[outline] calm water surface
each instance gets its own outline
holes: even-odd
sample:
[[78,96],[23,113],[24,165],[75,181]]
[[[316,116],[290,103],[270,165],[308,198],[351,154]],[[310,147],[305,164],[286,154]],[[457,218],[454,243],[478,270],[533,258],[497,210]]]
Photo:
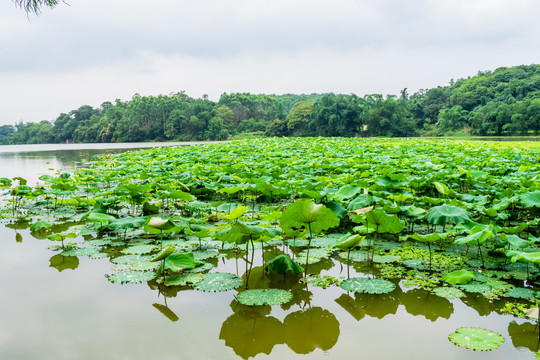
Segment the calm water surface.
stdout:
[[[447,300],[420,290],[405,289],[400,283],[392,293],[385,295],[354,295],[334,286],[327,289],[290,282],[275,283],[277,287],[291,289],[295,295],[293,302],[282,306],[250,308],[236,305],[236,291],[209,293],[188,290],[170,293],[165,297],[152,284],[116,285],[109,282],[104,275],[112,273],[110,259],[91,260],[86,257],[79,257],[73,269],[58,270],[49,263],[56,253],[47,248],[51,242],[34,238],[27,229],[17,229],[18,225],[6,223],[0,227],[0,359],[161,359],[351,359],[533,359],[538,346],[537,329],[529,322],[493,312],[501,305],[473,295],[457,300]],[[77,166],[81,160],[103,153],[126,151],[126,148],[70,146],[0,147],[0,177],[25,176],[33,186],[40,175]],[[506,342],[494,352],[475,352],[457,347],[447,340],[448,335],[463,326],[483,327],[501,333]],[[310,271],[337,276],[346,276],[346,267],[335,260],[327,260],[310,267]],[[255,259],[250,285],[255,288],[258,283],[269,283],[261,274],[262,259],[259,251]],[[234,256],[229,259],[214,260],[217,270],[238,273]],[[351,276],[370,269],[359,265],[351,268]],[[240,259],[237,265],[241,276],[245,265]],[[134,149],[141,146],[130,144]]]

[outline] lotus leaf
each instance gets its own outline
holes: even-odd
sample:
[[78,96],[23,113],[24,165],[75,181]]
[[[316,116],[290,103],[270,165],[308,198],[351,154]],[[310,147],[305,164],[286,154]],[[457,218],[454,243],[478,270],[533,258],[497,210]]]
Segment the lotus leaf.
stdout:
[[108,277],[108,280],[113,283],[128,284],[134,284],[146,282],[153,280],[156,276],[156,273],[152,271],[126,271],[113,274]]
[[418,259],[407,259],[409,260],[404,260],[402,263],[403,266],[414,269],[421,270],[426,270],[427,268],[422,260]]
[[471,284],[456,285],[456,287],[466,292],[473,293],[478,293],[480,294],[489,292],[493,288],[489,285],[480,283],[469,283]]
[[375,294],[382,294],[392,292],[395,288],[395,284],[387,280],[381,279],[359,278],[351,278],[343,281],[340,286],[344,290],[362,293]]
[[264,267],[264,270],[268,273],[286,274],[289,270],[294,275],[302,273],[305,270],[287,255],[279,255],[272,260],[268,261]]
[[361,191],[361,187],[350,185],[345,185],[345,186],[341,188],[333,195],[336,200],[341,202],[347,199],[349,199],[356,195]]
[[537,294],[538,293],[534,290],[529,288],[510,288],[505,291],[505,296],[530,300],[534,300],[536,298]]
[[439,225],[445,225],[449,223],[459,224],[460,223],[465,223],[471,220],[468,212],[461,208],[454,206],[444,204],[439,206],[433,207],[427,211],[426,217],[429,223]]
[[30,231],[35,232],[40,232],[40,231],[48,229],[52,227],[52,224],[46,221],[37,221],[37,222],[31,225],[30,227]]
[[465,270],[457,270],[442,276],[441,280],[446,282],[452,285],[462,284],[466,284],[470,282],[473,278],[474,274],[473,271]]
[[210,270],[215,266],[210,263],[204,263],[204,264],[193,269],[186,270],[185,273],[201,273]]
[[401,256],[397,255],[376,255],[378,254],[374,255],[372,260],[373,260],[374,263],[390,263],[397,262],[401,260]]
[[293,296],[291,292],[286,290],[276,289],[255,289],[244,291],[238,294],[237,299],[241,304],[251,306],[276,305],[280,305],[289,302]]
[[243,205],[239,205],[241,206],[236,207],[230,214],[225,216],[226,219],[230,220],[234,220],[242,216],[248,209],[248,207]]
[[165,286],[185,286],[189,284],[196,284],[200,282],[204,279],[203,275],[196,273],[184,273],[180,274],[177,274],[165,277]]
[[61,253],[60,254],[64,256],[89,256],[95,254],[99,252],[99,250],[95,248],[76,248],[74,249],[66,250]]
[[149,217],[145,225],[144,230],[148,232],[155,233],[176,231],[182,229],[170,219],[164,219],[157,217]]
[[390,215],[386,214],[383,210],[378,209],[374,209],[366,213],[365,216],[364,224],[374,229],[379,233],[387,233],[396,234],[402,231],[404,227],[404,224],[400,222],[399,218],[395,215]]
[[117,264],[131,264],[148,261],[153,258],[152,257],[147,255],[123,255],[125,256],[120,256],[115,258],[111,260],[112,263]]
[[339,242],[332,247],[342,250],[349,250],[355,247],[361,243],[365,238],[365,236],[361,236],[357,234],[355,235],[351,235],[351,236],[348,234],[338,239]]
[[371,196],[366,194],[362,194],[350,202],[347,208],[347,210],[351,211],[365,208],[372,204],[373,200]]
[[144,262],[129,264],[117,264],[112,267],[113,272],[114,271],[124,271],[128,270],[133,271],[153,271],[158,269],[160,265],[159,263],[146,261],[148,262]]
[[300,228],[310,229],[312,233],[319,233],[330,228],[338,226],[340,222],[338,217],[333,211],[321,204],[315,204],[311,199],[299,199],[284,211],[280,224],[280,225],[286,234],[289,230],[302,229]]
[[77,257],[73,256],[69,256],[67,257],[60,254],[59,254],[52,256],[50,259],[50,265],[48,266],[55,268],[60,272],[61,272],[66,269],[72,269],[72,270],[76,269],[79,265],[79,260]]
[[444,298],[453,299],[464,297],[465,295],[462,290],[459,289],[454,287],[438,287],[433,289],[433,291],[436,295]]
[[193,285],[194,288],[199,291],[210,292],[218,292],[231,290],[243,285],[243,279],[235,275],[230,273],[217,272],[215,273],[209,273],[204,275],[204,279],[203,281]]
[[472,350],[490,351],[498,348],[504,341],[504,337],[500,334],[486,329],[470,327],[460,327],[453,333],[449,335],[449,340],[456,345],[462,347]]
[[151,252],[155,250],[156,246],[154,245],[133,245],[135,246],[130,246],[120,251],[124,254],[136,254],[134,255],[141,254],[146,254]]
[[196,267],[204,264],[204,262],[196,260],[192,252],[187,252],[183,253],[173,253],[167,256],[164,260],[157,273],[162,273],[165,271],[169,271],[173,273],[177,273],[181,271],[192,269]]
[[520,196],[520,200],[521,202],[524,207],[529,208],[535,207],[536,208],[540,208],[540,190],[537,190],[533,192],[529,192]]

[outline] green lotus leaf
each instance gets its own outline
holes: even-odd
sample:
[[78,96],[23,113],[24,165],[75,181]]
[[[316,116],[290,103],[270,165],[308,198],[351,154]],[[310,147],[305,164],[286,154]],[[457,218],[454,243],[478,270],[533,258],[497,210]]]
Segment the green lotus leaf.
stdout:
[[113,283],[128,284],[134,284],[146,282],[153,280],[156,276],[156,273],[152,271],[126,271],[113,274],[108,277],[108,280]]
[[486,329],[470,327],[463,327],[457,329],[455,332],[449,335],[449,340],[456,345],[462,347],[472,350],[489,351],[498,348],[504,341],[504,337],[500,334]]
[[294,275],[302,273],[305,269],[299,265],[287,255],[279,255],[271,260],[267,262],[263,269],[270,274],[274,273],[281,274],[285,274],[289,271]]
[[153,271],[157,270],[160,266],[160,264],[159,263],[146,261],[147,262],[142,262],[130,264],[115,264],[112,268],[113,271],[128,271],[126,270],[133,271]]
[[429,209],[426,215],[427,220],[430,224],[443,225],[450,223],[458,224],[463,223],[470,221],[470,216],[468,212],[464,209],[454,206],[444,204],[442,205],[433,207]]
[[441,280],[446,282],[452,285],[462,284],[466,284],[472,281],[474,275],[474,271],[464,270],[457,270],[442,276]]
[[43,230],[45,230],[52,227],[52,224],[46,221],[37,221],[37,222],[31,225],[30,227],[30,231],[35,232],[39,232]]
[[433,291],[436,295],[444,298],[453,299],[464,297],[465,295],[462,290],[459,289],[454,287],[438,287],[433,289]]
[[69,232],[71,233],[61,233],[51,234],[47,236],[47,239],[54,241],[62,241],[68,238],[76,238],[77,236],[77,234],[73,232]]
[[156,233],[177,231],[182,228],[176,224],[170,219],[164,219],[157,217],[151,217],[147,219],[144,228],[146,232]]
[[225,216],[225,218],[229,220],[233,220],[238,218],[242,216],[248,209],[248,207],[243,205],[241,205],[237,207],[232,211],[231,210],[230,214]]
[[191,269],[185,270],[185,273],[201,273],[210,270],[215,266],[210,263],[204,263],[204,264],[193,269]]
[[280,305],[289,302],[293,296],[291,292],[286,290],[276,289],[254,289],[248,290],[242,292],[237,295],[238,302],[244,305],[253,306],[276,305]]
[[168,245],[155,255],[150,261],[151,262],[156,262],[164,259],[175,251],[176,247],[173,245]]
[[115,220],[116,219],[114,216],[96,212],[89,212],[86,217],[88,220],[101,223],[106,223],[108,224],[111,220]]
[[453,244],[460,245],[480,245],[484,243],[488,240],[494,237],[494,233],[486,229],[482,230],[477,232],[475,232],[470,235],[455,240]]
[[359,245],[365,238],[365,236],[357,235],[359,234],[351,235],[348,234],[338,239],[338,243],[333,246],[335,248],[342,250],[349,250]]
[[537,190],[533,192],[529,192],[520,196],[520,200],[522,205],[527,208],[533,208],[531,207],[540,208],[540,190]]
[[204,275],[204,280],[198,283],[193,285],[194,289],[199,291],[210,292],[218,292],[231,290],[243,285],[243,279],[235,275],[230,273],[217,272],[215,273],[209,273]]
[[111,260],[112,263],[117,264],[131,264],[148,261],[153,257],[146,255],[123,255],[125,256],[120,256],[115,258]]
[[391,292],[395,289],[395,284],[387,280],[382,279],[360,278],[352,278],[344,280],[341,284],[340,287],[347,291],[351,291],[355,292],[373,294],[383,294]]
[[489,285],[480,283],[469,283],[471,284],[456,285],[456,287],[466,292],[473,293],[478,293],[480,294],[489,292],[493,288]]
[[199,283],[204,280],[204,276],[198,273],[186,273],[179,274],[169,275],[165,277],[165,286],[185,286],[189,284],[195,284]]
[[366,194],[362,194],[354,199],[350,202],[347,208],[348,211],[351,211],[365,208],[372,204],[373,200],[373,199],[370,195]]
[[441,238],[440,234],[436,233],[427,234],[425,235],[421,235],[417,233],[416,233],[412,235],[408,235],[408,238],[422,242],[427,243],[431,243],[436,242],[441,240]]
[[362,189],[361,187],[350,185],[345,185],[336,192],[333,196],[336,200],[342,202],[347,199],[349,199],[357,195]]
[[326,201],[321,203],[331,210],[337,215],[339,219],[343,219],[347,214],[347,210],[341,203],[334,200],[330,201]]
[[177,273],[181,271],[193,269],[204,264],[205,263],[201,261],[195,260],[192,252],[187,252],[183,253],[173,253],[167,256],[158,271],[159,275],[165,271],[169,271],[173,273]]
[[538,293],[534,290],[529,288],[510,288],[505,291],[505,296],[516,298],[525,299],[533,301],[536,297]]
[[78,248],[74,249],[66,250],[61,253],[60,254],[64,256],[89,256],[95,254],[99,252],[99,250],[95,248]]
[[419,259],[410,259],[402,261],[402,265],[409,268],[413,269],[422,270],[426,270],[427,268],[423,261]]
[[399,219],[396,215],[390,215],[386,214],[383,210],[377,209],[369,211],[365,214],[365,218],[362,222],[369,227],[376,230],[376,232],[381,233],[387,233],[396,234],[402,231],[404,227],[404,225]]
[[155,250],[156,246],[154,245],[133,245],[135,246],[130,246],[120,251],[124,254],[136,254],[134,255],[141,254],[146,254],[151,252]]
[[188,193],[184,192],[180,190],[173,190],[173,191],[166,193],[166,196],[173,199],[185,201],[191,201],[195,200],[195,197],[192,195]]
[[340,222],[338,217],[333,211],[321,204],[315,204],[311,199],[301,199],[296,201],[284,211],[280,224],[282,229],[286,233],[290,230],[302,229],[310,229],[312,233],[319,233],[330,228],[338,226]]
[[108,228],[114,230],[118,229],[122,229],[124,230],[139,227],[143,225],[147,220],[147,218],[145,217],[123,217],[125,218],[114,219],[114,218],[110,220],[108,224]]

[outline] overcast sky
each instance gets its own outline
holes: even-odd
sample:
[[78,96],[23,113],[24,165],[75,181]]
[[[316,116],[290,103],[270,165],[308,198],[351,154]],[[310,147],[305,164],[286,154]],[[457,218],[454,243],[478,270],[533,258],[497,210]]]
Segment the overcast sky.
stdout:
[[128,100],[136,93],[143,95],[167,94],[184,90],[191,97],[206,95],[216,101],[223,92],[282,93],[352,93],[362,96],[369,93],[396,94],[405,87],[412,94],[420,89],[447,85],[450,80],[476,75],[479,70],[493,70],[498,67],[540,63],[540,1],[534,0],[199,0],[69,0],[53,9],[45,8],[40,16],[28,15],[9,0],[0,0],[0,125],[55,119],[60,114],[86,104],[98,107],[103,101]]

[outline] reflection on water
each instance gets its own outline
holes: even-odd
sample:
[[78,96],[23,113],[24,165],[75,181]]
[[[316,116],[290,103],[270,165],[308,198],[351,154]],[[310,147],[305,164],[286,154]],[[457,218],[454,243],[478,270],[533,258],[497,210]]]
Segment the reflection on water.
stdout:
[[[532,323],[497,314],[498,304],[480,295],[472,294],[457,300],[447,300],[425,290],[404,288],[398,281],[393,292],[381,295],[350,293],[336,287],[325,289],[301,282],[299,277],[267,276],[262,267],[263,261],[283,253],[279,249],[255,250],[249,254],[226,252],[226,257],[210,260],[216,271],[232,272],[245,279],[249,275],[249,288],[274,288],[291,290],[293,300],[280,306],[246,307],[235,301],[237,290],[220,293],[202,293],[188,287],[164,286],[153,281],[137,285],[115,285],[108,282],[104,275],[111,272],[111,258],[119,255],[121,249],[105,245],[96,246],[110,257],[92,260],[85,256],[63,256],[47,247],[57,244],[29,231],[30,220],[21,220],[0,227],[0,287],[4,293],[0,300],[0,359],[95,359],[99,358],[126,359],[168,358],[231,359],[256,357],[291,358],[308,356],[312,359],[340,359],[357,357],[361,354],[368,358],[505,359],[526,359],[539,349],[538,327]],[[25,173],[12,175],[38,179],[44,166],[62,168],[100,152],[87,150],[65,151],[25,155],[13,153],[0,153],[1,169],[9,169],[15,158]],[[480,326],[502,333],[508,341],[492,353],[466,351],[448,343],[447,336],[460,326]],[[346,277],[348,265],[341,260],[325,259],[309,266],[310,272]],[[355,264],[350,267],[351,277],[374,273],[368,266]]]

